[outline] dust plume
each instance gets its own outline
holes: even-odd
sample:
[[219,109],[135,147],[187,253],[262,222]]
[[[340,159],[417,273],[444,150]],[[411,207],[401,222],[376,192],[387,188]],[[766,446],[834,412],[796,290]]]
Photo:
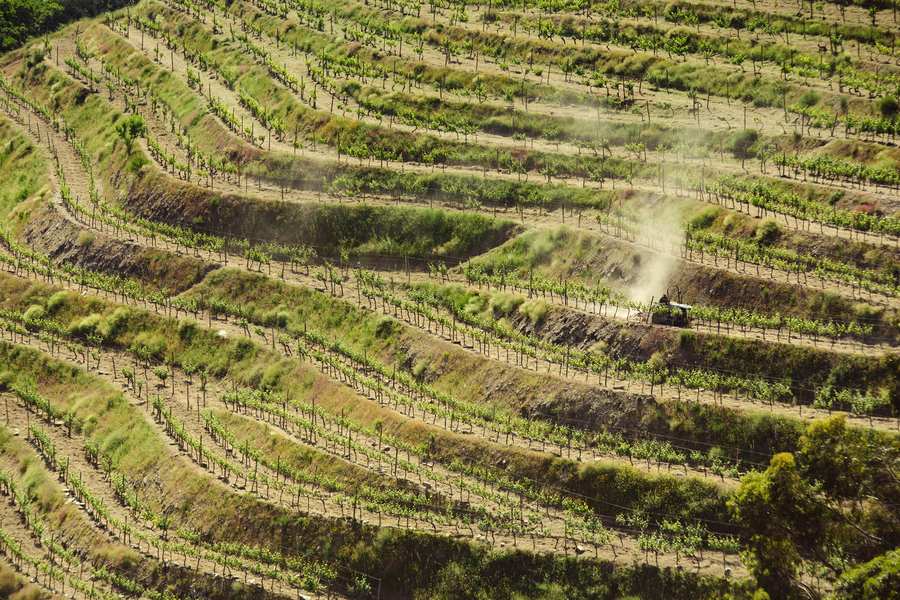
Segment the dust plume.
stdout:
[[651,299],[657,299],[668,290],[672,279],[679,267],[678,257],[684,238],[684,229],[683,220],[686,207],[683,202],[670,196],[664,197],[654,194],[646,194],[628,200],[638,206],[637,221],[633,224],[635,241],[645,247],[636,250],[630,278],[624,293],[633,300],[642,303],[649,303]]

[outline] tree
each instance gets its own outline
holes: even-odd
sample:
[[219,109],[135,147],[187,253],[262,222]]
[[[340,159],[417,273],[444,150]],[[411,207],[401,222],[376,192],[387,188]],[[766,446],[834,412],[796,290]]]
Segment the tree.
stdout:
[[143,118],[138,115],[131,115],[119,121],[116,125],[116,132],[125,144],[127,152],[130,155],[133,149],[134,141],[139,137],[145,134],[147,130]]
[[866,590],[881,590],[882,578],[896,577],[896,567],[887,560],[853,570],[854,563],[866,561],[897,548],[900,530],[894,507],[900,503],[900,483],[896,475],[900,450],[890,438],[872,430],[849,427],[842,416],[812,422],[800,438],[795,455],[785,453],[775,455],[766,471],[747,474],[728,504],[736,523],[744,529],[743,541],[748,554],[746,563],[762,588],[775,600],[789,597],[795,589],[807,587],[796,574],[800,567],[822,567],[827,578],[855,590],[853,594],[839,597],[870,598],[890,597]]
[[900,111],[900,105],[895,97],[891,96],[884,96],[879,100],[878,105],[881,115],[887,119],[891,120],[895,119]]
[[876,498],[894,505],[900,500],[900,484],[893,473],[900,450],[872,435],[872,432],[847,426],[845,417],[836,415],[830,418],[812,422],[800,440],[798,455],[801,470],[807,479],[819,482],[829,496],[839,501],[849,500],[862,497]]
[[838,497],[851,498],[859,495],[865,479],[865,446],[855,443],[849,438],[845,418],[836,416],[831,418],[812,423],[800,440],[800,453],[803,458],[804,470],[810,478],[821,482],[825,488]]
[[758,142],[759,136],[757,130],[745,129],[735,134],[732,140],[731,146],[735,157],[740,159],[742,168],[744,168],[745,160],[753,156],[753,147]]
[[63,23],[98,14],[104,11],[113,10],[132,3],[132,0],[105,0],[101,2],[93,0],[2,0],[0,4],[0,52],[6,51],[22,44],[30,37],[58,28]]
[[752,472],[744,477],[738,489],[728,503],[737,523],[744,528],[745,545],[748,553],[748,565],[760,586],[775,600],[788,598],[796,581],[797,570],[803,559],[803,550],[817,546],[823,535],[823,529],[827,520],[824,509],[815,497],[814,489],[803,479],[792,454],[780,453],[772,457],[769,467],[763,472]]
[[55,25],[62,7],[58,0],[6,0],[0,4],[0,51],[4,51],[20,45],[30,36],[52,29]]
[[847,572],[841,579],[839,586],[840,597],[852,600],[895,600],[900,597],[900,550],[895,550],[882,555]]

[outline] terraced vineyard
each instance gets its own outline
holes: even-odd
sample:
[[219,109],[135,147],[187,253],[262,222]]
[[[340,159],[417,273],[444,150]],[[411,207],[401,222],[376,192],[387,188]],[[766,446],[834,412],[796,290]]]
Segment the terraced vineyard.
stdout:
[[12,1],[0,17],[0,306],[0,596],[5,598],[292,599],[896,598],[900,587],[900,104],[900,57],[896,0],[793,2],[610,0],[149,0],[103,3]]

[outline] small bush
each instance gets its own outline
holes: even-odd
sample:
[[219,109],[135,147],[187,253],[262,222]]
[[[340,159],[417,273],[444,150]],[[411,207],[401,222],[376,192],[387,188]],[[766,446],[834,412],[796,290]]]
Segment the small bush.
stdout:
[[663,370],[667,368],[668,361],[664,352],[662,351],[658,351],[653,353],[647,363],[650,368],[654,370]]
[[474,294],[467,299],[463,309],[464,312],[471,315],[478,315],[485,310],[487,303],[487,299],[479,294]]
[[23,319],[27,322],[32,322],[37,321],[45,317],[45,311],[44,307],[35,304],[30,306],[23,314]]
[[808,90],[799,98],[798,102],[801,106],[806,108],[810,108],[816,105],[820,100],[819,94],[812,90]]
[[134,352],[140,356],[150,359],[160,359],[164,357],[167,347],[166,340],[159,334],[146,332],[142,332],[137,335],[131,345],[130,351]]
[[66,290],[62,290],[51,295],[46,304],[47,311],[51,313],[55,312],[56,310],[64,305],[68,297],[68,293]]
[[896,118],[900,109],[900,105],[895,97],[891,96],[885,96],[880,99],[878,103],[878,108],[882,116],[888,119],[892,119]]
[[490,307],[495,316],[507,316],[511,314],[523,303],[524,299],[520,296],[507,293],[497,293],[491,298]]
[[519,308],[519,312],[527,316],[532,326],[535,326],[542,322],[548,312],[549,306],[544,300],[532,300],[522,303]]
[[42,64],[46,57],[47,53],[43,47],[39,47],[28,53],[25,63],[28,70],[30,70]]
[[746,129],[738,132],[733,135],[729,144],[729,148],[736,158],[745,159],[752,158],[754,155],[753,148],[759,139],[759,135],[758,131],[751,129]]
[[719,214],[719,209],[715,207],[708,207],[690,220],[689,224],[692,229],[705,229],[711,226],[715,221]]
[[118,307],[100,323],[98,329],[100,334],[105,338],[114,338],[124,327],[131,313],[127,307]]
[[100,315],[96,313],[93,313],[83,318],[77,319],[70,324],[69,328],[69,332],[74,335],[82,337],[86,337],[96,333],[98,327],[102,319]]
[[881,309],[871,305],[862,303],[855,303],[852,308],[855,318],[859,320],[869,320],[873,321],[878,320],[881,314]]
[[283,328],[287,326],[290,316],[289,312],[283,309],[274,309],[264,314],[262,319],[265,324],[269,326],[275,326],[281,328]]
[[92,232],[84,230],[80,232],[76,241],[76,245],[83,248],[92,245],[95,240],[95,236]]
[[696,341],[696,336],[695,332],[688,330],[682,330],[679,334],[679,347],[684,349],[688,349],[693,347]]
[[765,245],[771,244],[779,237],[781,232],[777,223],[771,219],[766,219],[757,226],[754,237],[755,241],[760,244]]
[[5,371],[0,371],[0,393],[8,390],[10,385],[12,384],[15,378],[11,372],[7,370],[3,370]]
[[428,366],[427,361],[419,361],[413,366],[412,370],[412,374],[417,380],[421,380],[424,376],[427,370]]
[[198,330],[197,323],[191,320],[185,321],[180,324],[178,333],[179,335],[179,339],[184,343],[190,343],[194,337]]
[[398,323],[390,317],[384,316],[380,317],[375,327],[375,336],[380,339],[384,339],[392,335],[396,331]]

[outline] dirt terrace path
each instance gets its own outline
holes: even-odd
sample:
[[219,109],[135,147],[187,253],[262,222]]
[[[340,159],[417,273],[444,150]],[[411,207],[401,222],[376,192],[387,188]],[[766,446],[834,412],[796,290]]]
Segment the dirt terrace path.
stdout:
[[[265,126],[243,108],[237,98],[237,94],[220,83],[218,73],[205,71],[194,64],[193,70],[206,75],[209,79],[203,82],[201,94],[211,94],[225,103],[245,123],[255,122],[262,133],[266,131]],[[739,161],[704,158],[688,160],[688,165],[696,172],[706,168],[712,177],[718,174],[745,174]],[[879,186],[860,186],[843,182],[834,184],[820,183],[814,184],[825,189],[850,189],[883,198],[891,202],[897,202],[897,195]],[[519,175],[483,169],[477,166],[454,166],[441,169],[445,172],[467,175],[473,175],[510,180],[519,179]],[[173,74],[187,86],[187,70],[190,66],[181,54],[170,52],[170,60],[167,65],[163,64],[158,67]],[[133,28],[129,37],[117,32],[113,33],[128,41],[135,51],[141,53],[153,63],[153,52],[148,44],[141,50],[140,33]],[[411,162],[377,161],[398,170],[407,169],[416,172],[428,172],[432,167]],[[285,154],[293,154],[295,150],[292,144],[274,139],[266,140],[265,148]],[[664,158],[657,157],[656,163],[662,164],[669,173],[684,171],[684,162],[672,162]],[[337,158],[336,152],[319,150],[318,145],[314,148],[306,147],[303,152],[329,160]],[[585,182],[577,178],[556,177],[557,182],[581,187]],[[641,185],[661,192],[660,188],[653,180],[642,180]],[[272,80],[273,84],[289,93],[300,105],[304,104],[299,96]],[[514,148],[519,143],[514,140],[500,136],[493,137],[505,139],[503,147]],[[221,41],[229,38],[223,33],[216,37],[207,27],[208,34]],[[760,119],[760,123],[772,122],[772,115]],[[872,236],[874,244],[884,242],[879,236]],[[542,176],[533,171],[531,175],[541,180]],[[633,118],[626,118],[623,122],[634,123]],[[552,144],[548,143],[544,148],[549,151]],[[187,17],[175,11],[182,20]],[[900,240],[887,240],[896,245]],[[595,183],[589,183],[587,187],[596,187]],[[583,117],[583,109],[579,109],[579,115]],[[617,119],[615,114],[610,118]],[[482,137],[488,134],[478,134]]]
[[[583,548],[577,551],[572,547],[573,541],[569,540],[568,547],[557,536],[561,533],[552,533],[563,524],[554,519],[550,529],[552,537],[516,538],[498,534],[491,536],[490,544],[500,548],[516,546],[520,543],[538,552],[577,553],[585,552],[585,545],[592,551],[596,549],[595,557],[625,562],[639,560],[643,553],[638,549],[636,540],[623,532],[614,535],[609,545],[598,547],[582,542],[578,544]],[[132,389],[126,386],[120,386],[134,405],[140,406],[158,435],[164,438],[168,437],[166,431],[152,419],[150,404],[145,398],[135,396]],[[253,492],[261,501],[277,505],[291,511],[296,510],[292,497],[285,499],[281,493],[276,500],[274,491],[267,488],[264,495],[261,486]],[[323,503],[325,511],[319,511],[317,502],[312,503],[312,512],[331,518],[346,517],[349,510],[346,506],[326,499]],[[90,372],[115,384],[115,378],[111,376],[112,361],[108,357],[113,354],[104,349],[101,353],[100,368]],[[178,442],[181,460],[190,459],[198,471],[218,476],[214,466],[201,463],[193,452],[186,452]],[[357,517],[363,516],[361,521],[381,527],[392,527],[389,517],[372,514],[362,509],[357,509]],[[457,528],[447,528],[440,525],[435,528],[425,523],[417,523],[417,529],[453,537],[466,534]],[[196,439],[203,434],[203,426],[196,420],[190,418],[191,414],[186,408],[181,423]],[[166,402],[167,407],[174,408],[181,404],[182,398],[187,403],[181,391],[187,386],[176,384],[173,399]],[[701,562],[701,569],[719,573],[723,567],[722,562],[713,558]],[[246,493],[245,485],[234,479],[229,479],[226,484],[239,493]],[[675,556],[660,556],[660,566],[675,566]],[[220,459],[236,464],[221,449],[217,454]],[[284,479],[269,471],[267,475],[271,482]],[[41,344],[33,339],[26,338],[30,345],[39,349]],[[129,361],[120,354],[117,362],[120,367]],[[400,518],[397,527],[401,529],[408,528],[400,525],[404,519]],[[56,356],[57,359],[72,362],[69,358]],[[729,561],[731,568],[739,568],[736,563]],[[487,543],[487,537],[474,539]],[[244,480],[251,478],[248,472]],[[76,362],[79,368],[85,367]]]
[[[708,392],[698,392],[697,401],[728,405],[738,408],[754,411],[760,410],[759,406],[737,399],[724,397]],[[149,247],[153,246],[188,256],[196,255],[165,241],[157,241],[130,235],[130,241]],[[848,415],[849,420],[865,426],[873,426],[880,429],[892,429],[896,427],[893,419],[870,419]],[[80,169],[80,162],[74,156],[63,158],[68,147],[63,140],[56,140],[64,169]],[[317,288],[320,284],[314,278],[299,274],[286,272],[287,281],[299,283],[304,286]],[[782,412],[787,416],[796,416],[794,406],[777,404],[768,407],[770,412]],[[681,400],[681,390],[668,390],[658,397],[662,400]],[[611,387],[615,390],[624,389],[631,392],[636,385],[633,381],[615,382]],[[826,416],[829,412],[807,408],[804,417],[809,419]],[[242,258],[230,257],[224,264],[248,270]],[[353,297],[357,295],[357,290],[352,281],[345,285],[348,296]],[[211,255],[207,257],[214,262],[222,263],[220,255]],[[424,328],[411,318],[408,323],[419,329]],[[508,364],[515,367],[520,367],[515,360],[508,360]],[[75,218],[69,217],[81,227],[86,227],[86,223],[79,223]],[[76,193],[86,193],[86,190],[76,190]],[[58,205],[58,209],[65,211],[65,207]],[[555,365],[547,363],[547,369],[551,368]],[[647,386],[641,385],[642,390]]]
[[[520,76],[533,83],[544,83],[558,89],[567,89],[582,94],[590,91],[573,78],[566,78],[559,68],[547,70],[540,77],[524,73],[521,67],[513,66],[507,70],[488,59],[477,60],[460,54],[453,57],[453,67],[468,72],[485,72],[503,77]],[[640,95],[641,101],[657,101],[678,107],[681,121],[685,126],[697,125],[696,117],[687,111],[694,104],[686,92],[673,90],[652,90],[649,84]],[[748,108],[755,126],[770,135],[786,134],[787,130],[781,125],[783,111],[778,108]],[[742,123],[743,104],[719,97],[708,107],[717,114],[711,121],[713,126],[721,126],[731,122]],[[442,67],[445,63],[445,57],[436,47],[425,45],[421,62]],[[334,33],[346,43],[352,43],[346,33],[346,26],[342,20],[336,20],[334,26]],[[764,62],[758,69],[772,80],[781,79],[780,71]],[[480,25],[476,23],[456,23],[454,26],[480,33]],[[442,25],[449,26],[449,21],[442,15],[438,18]],[[537,38],[519,30],[519,38]],[[529,109],[540,106],[540,102],[529,103]],[[700,58],[691,56],[692,61],[699,62]],[[623,47],[619,50],[631,52],[630,48]],[[573,115],[583,114],[583,107]],[[394,51],[378,49],[389,54]],[[705,97],[701,105],[706,106]]]
[[[79,561],[74,564],[67,563],[48,548],[46,541],[52,539],[61,545],[66,546],[67,542],[51,529],[44,532],[43,541],[39,541],[35,530],[25,523],[22,514],[11,497],[8,501],[0,502],[0,524],[4,533],[10,536],[20,545],[22,552],[33,559],[37,559],[62,571],[63,581],[44,573],[38,573],[33,565],[29,565],[23,569],[16,568],[17,572],[22,573],[28,580],[46,590],[61,597],[82,599],[87,600],[89,595],[77,589],[73,581],[90,585],[114,598],[124,598],[107,583],[94,579],[90,574],[93,568],[88,561]],[[20,463],[0,452],[0,469],[12,477],[14,483],[21,492],[23,486],[22,480],[18,479]],[[18,437],[20,424],[17,418],[4,423],[14,436]],[[48,523],[40,511],[33,511],[42,523]],[[18,411],[12,409],[11,414]],[[66,548],[71,552],[73,548]]]
[[[266,569],[270,568],[254,561],[227,556],[227,560],[235,562],[232,568],[227,568],[205,556],[187,556],[175,549],[182,545],[211,555],[218,554],[178,539],[174,534],[167,543],[152,523],[146,522],[124,505],[114,490],[110,481],[98,468],[86,461],[85,440],[80,436],[68,436],[64,425],[60,423],[50,423],[31,413],[13,396],[10,400],[10,420],[6,425],[19,435],[27,436],[29,423],[40,428],[53,442],[59,455],[65,457],[71,477],[78,479],[100,501],[111,517],[125,523],[135,531],[130,535],[106,522],[101,520],[80,501],[73,501],[79,508],[97,536],[108,539],[112,544],[127,546],[149,560],[171,563],[216,578],[231,579],[231,572],[241,571],[241,580],[245,585],[260,586],[264,589],[266,598],[282,598],[289,600],[302,595],[308,598],[326,599],[325,595],[318,596],[280,580],[275,580],[248,573],[248,569]],[[56,482],[70,499],[76,496],[74,489],[59,477]],[[37,339],[31,338],[26,345],[43,351],[47,351]],[[100,374],[106,375],[105,369],[108,365],[103,363]],[[72,356],[66,362],[79,364]]]
[[[219,185],[226,190],[236,194],[254,197],[268,201],[278,202],[282,198],[281,191],[270,188],[242,186],[232,181],[220,180]],[[87,195],[87,179],[78,159],[72,153],[62,152],[66,159],[63,164],[66,175],[73,188],[81,191],[83,197]],[[551,213],[523,209],[520,214],[522,223],[534,224],[539,223],[555,227],[556,217]],[[587,219],[582,219],[580,215],[577,221],[578,225],[573,224],[574,219],[570,216],[568,224],[577,228],[582,227],[590,231],[604,235],[614,232],[612,228],[603,226],[595,222],[592,215],[589,211]],[[304,202],[310,202],[321,201],[321,194],[316,194],[292,190],[286,195],[289,201]],[[167,130],[162,126],[158,124],[153,116],[145,111],[145,115],[155,137],[164,141],[171,137]],[[835,344],[834,347],[843,351],[855,351],[867,353],[878,353],[885,349],[877,346],[873,347],[866,347],[850,344]],[[700,262],[699,256],[692,261],[714,268],[721,268],[719,262],[724,262],[729,267],[732,261],[713,257]],[[738,263],[731,271],[741,275],[745,275],[749,266],[752,275],[754,267],[745,263]],[[370,204],[374,202],[386,205],[396,205],[396,201],[385,198],[373,198],[366,201]],[[653,237],[648,237],[642,247],[653,249],[658,247]],[[118,93],[114,98],[115,107],[124,109],[124,100]],[[451,210],[469,213],[468,209],[460,211],[457,207],[451,206],[446,203],[437,203],[445,210]],[[403,202],[415,206],[433,206],[434,203]],[[782,272],[778,273],[785,282],[792,283],[788,274]],[[749,213],[751,207],[740,205],[738,211]],[[760,332],[762,336],[775,337],[775,332]],[[496,217],[496,209],[492,211],[486,209],[481,211]],[[181,153],[173,142],[169,151]],[[564,213],[560,213],[561,218],[559,224],[566,224]],[[854,297],[861,291],[850,288],[851,293]],[[63,53],[72,49],[68,47],[63,47]],[[145,151],[149,154],[146,145],[142,143]],[[182,160],[187,161],[187,157],[181,154]],[[613,236],[617,239],[622,240],[622,236]],[[737,335],[730,331],[728,335]],[[807,341],[817,345],[818,342]],[[63,143],[63,151],[67,148]],[[865,293],[860,294],[865,299]],[[796,222],[801,226],[803,222]],[[819,284],[824,286],[824,281]],[[766,272],[763,267],[762,273]]]
[[[753,412],[763,410],[759,405],[734,397],[723,397],[710,392],[698,391],[696,397],[697,401],[719,404]],[[821,410],[776,404],[768,407],[769,412],[777,412],[789,416],[801,416],[808,419],[823,417],[831,413]],[[849,420],[863,426],[873,426],[879,429],[896,429],[896,419],[868,418],[846,414]],[[187,256],[195,255],[166,242],[160,242],[136,236],[130,236],[133,242],[149,247],[154,245]],[[308,287],[318,288],[319,282],[313,277],[300,274],[286,272],[286,280]],[[632,393],[637,384],[629,380],[619,382],[614,380],[609,387],[616,391],[624,390]],[[682,394],[680,389],[667,389],[656,396],[661,400],[681,400]],[[245,263],[241,258],[230,257],[225,266],[233,266],[247,270]],[[348,297],[358,296],[354,281],[348,281],[345,286]],[[517,368],[522,367],[516,359],[506,359],[498,352],[497,359]],[[552,363],[542,363],[539,359],[533,368],[549,370],[559,366]],[[430,334],[429,327],[422,326],[414,319],[405,319],[409,324]],[[87,225],[69,217],[81,227]],[[65,210],[60,201],[57,206],[59,210]],[[210,256],[210,260],[217,261],[219,256]],[[646,391],[646,385],[641,384],[642,393]],[[64,144],[60,143],[58,147],[65,148]],[[63,162],[71,164],[75,160]],[[582,377],[575,375],[576,381]],[[795,413],[796,409],[800,411],[799,415]],[[474,349],[466,349],[474,353]],[[693,391],[685,393],[693,395]],[[79,168],[81,163],[76,163]]]
[[[811,281],[813,286],[855,299],[863,299],[893,307],[900,307],[900,298],[888,297],[878,293],[868,292],[847,284],[804,274],[803,283]],[[679,261],[686,259],[692,262],[716,269],[726,270],[744,277],[748,268],[759,270],[755,265],[743,262],[734,262],[734,267],[731,260],[695,253],[686,256],[674,248],[669,248],[664,254]],[[589,217],[587,220],[578,219],[578,226],[601,236],[612,237],[629,244],[656,252],[664,251],[666,247],[657,245],[655,237],[648,232],[643,239],[630,239],[621,235],[611,235],[617,230],[603,226]],[[777,270],[770,268],[769,279],[789,283],[799,283],[799,275]],[[528,225],[555,228],[557,225],[549,215],[534,217],[528,216]],[[240,193],[240,185],[230,184],[235,193]],[[521,214],[523,225],[526,217],[524,210]],[[74,181],[78,183],[84,183],[76,177]],[[724,262],[724,269],[719,263]],[[157,128],[158,132],[163,128]]]

